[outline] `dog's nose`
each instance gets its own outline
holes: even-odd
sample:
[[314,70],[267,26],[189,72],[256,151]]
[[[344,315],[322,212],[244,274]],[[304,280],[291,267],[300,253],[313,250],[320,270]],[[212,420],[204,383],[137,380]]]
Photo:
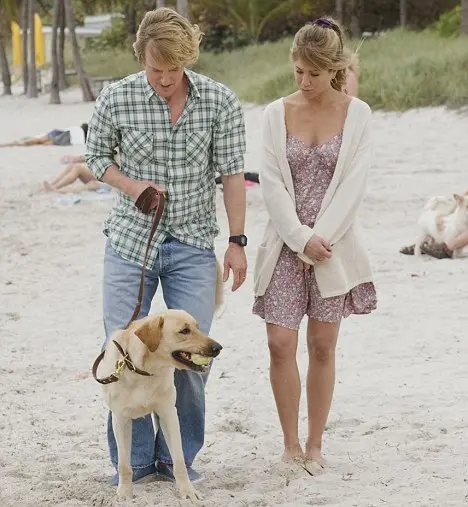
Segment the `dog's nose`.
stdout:
[[213,342],[211,346],[211,350],[212,354],[213,357],[217,357],[222,349],[223,347],[218,343],[217,342]]

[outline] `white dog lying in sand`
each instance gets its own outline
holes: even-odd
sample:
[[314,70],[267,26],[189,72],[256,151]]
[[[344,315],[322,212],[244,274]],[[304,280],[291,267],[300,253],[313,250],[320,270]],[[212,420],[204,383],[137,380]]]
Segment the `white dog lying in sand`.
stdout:
[[[429,239],[441,244],[446,244],[451,242],[460,234],[468,230],[468,191],[464,195],[454,194],[453,199],[442,196],[437,196],[430,198],[426,204],[422,213],[419,218],[418,223],[420,229],[420,233],[416,240],[414,252],[415,256],[421,256],[421,245]],[[460,256],[460,250],[453,251],[453,257],[455,258]]]
[[213,358],[219,354],[222,348],[218,343],[201,333],[194,318],[186,312],[179,310],[167,310],[159,314],[146,317],[132,322],[127,329],[117,331],[108,342],[100,368],[100,377],[116,375],[118,380],[112,380],[103,386],[105,400],[112,414],[112,421],[118,449],[118,468],[119,482],[117,494],[120,499],[129,499],[133,497],[132,470],[130,460],[132,433],[132,420],[154,412],[158,415],[160,426],[166,439],[173,462],[176,486],[183,499],[196,500],[202,498],[189,479],[183,455],[178,414],[175,406],[176,398],[176,390],[174,384],[174,368],[187,369],[200,372],[207,371]]

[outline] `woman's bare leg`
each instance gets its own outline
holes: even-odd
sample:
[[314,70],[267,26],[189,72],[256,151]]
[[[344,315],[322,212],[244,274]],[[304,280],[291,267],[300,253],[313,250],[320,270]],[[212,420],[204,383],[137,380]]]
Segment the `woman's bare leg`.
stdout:
[[296,356],[298,340],[298,331],[267,323],[268,344],[270,352],[270,380],[284,437],[284,449],[283,460],[289,461],[295,458],[303,458],[304,456],[299,440],[298,431],[298,424],[299,404],[301,387],[299,373],[296,360]]
[[332,402],[335,380],[335,353],[340,323],[327,323],[309,319],[307,333],[307,338],[309,357],[309,366],[307,380],[308,424],[308,436],[306,444],[306,458],[317,462],[323,466],[324,462],[321,452],[322,446],[322,438]]
[[0,144],[0,147],[8,147],[42,145],[50,145],[54,142],[46,135],[41,136],[30,138],[9,143]]
[[57,191],[64,187],[73,183],[78,180],[86,184],[97,180],[93,174],[85,164],[74,164],[69,166],[63,171],[60,174],[53,182],[49,183],[49,185],[53,190]]
[[50,186],[54,187],[58,182],[62,179],[74,168],[75,164],[68,164],[63,170],[58,173],[58,175],[48,182]]

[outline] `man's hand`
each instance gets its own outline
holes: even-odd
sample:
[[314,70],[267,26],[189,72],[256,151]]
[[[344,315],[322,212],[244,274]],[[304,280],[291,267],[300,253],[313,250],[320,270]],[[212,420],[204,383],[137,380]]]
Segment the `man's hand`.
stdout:
[[126,192],[132,199],[135,202],[141,194],[148,186],[154,188],[160,192],[165,194],[168,192],[165,188],[150,181],[142,180],[144,181],[135,180],[131,180],[127,188]]
[[314,262],[320,262],[329,258],[332,256],[332,249],[330,243],[322,238],[314,234],[307,244],[304,250],[304,254],[310,259]]
[[223,282],[228,281],[230,270],[232,270],[233,276],[233,280],[232,291],[236,291],[245,281],[247,269],[247,262],[244,248],[236,244],[231,243],[226,251],[224,259],[224,271]]

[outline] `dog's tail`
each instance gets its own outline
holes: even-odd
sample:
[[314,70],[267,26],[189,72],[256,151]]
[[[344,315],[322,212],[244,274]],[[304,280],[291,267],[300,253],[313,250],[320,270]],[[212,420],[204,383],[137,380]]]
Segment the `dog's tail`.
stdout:
[[216,281],[215,304],[215,310],[218,311],[222,307],[224,300],[223,277],[223,268],[221,264],[217,258],[216,261]]

